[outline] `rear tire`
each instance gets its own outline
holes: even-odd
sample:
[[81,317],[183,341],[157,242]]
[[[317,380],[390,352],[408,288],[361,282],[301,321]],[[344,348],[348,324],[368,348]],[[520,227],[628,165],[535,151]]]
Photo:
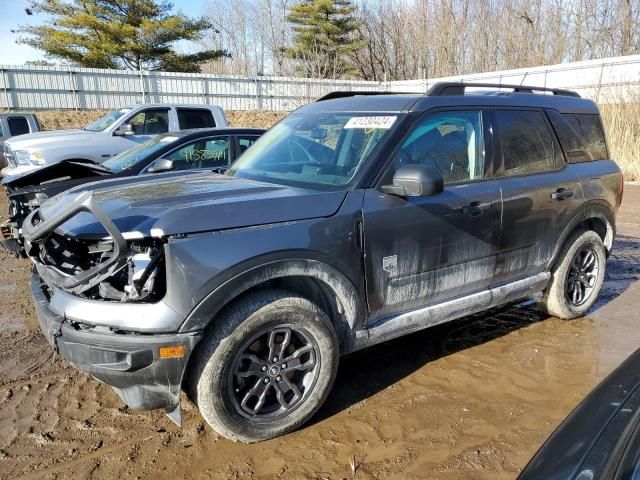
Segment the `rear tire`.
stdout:
[[566,242],[559,255],[556,264],[552,270],[552,277],[550,283],[543,294],[542,305],[550,315],[564,319],[573,319],[583,316],[593,305],[597,299],[604,280],[606,261],[606,250],[600,236],[594,231],[579,230],[573,233]]
[[314,304],[306,299],[285,291],[270,290],[254,294],[234,304],[215,320],[215,325],[201,340],[191,372],[190,395],[205,419],[218,433],[232,440],[249,443],[269,439],[295,430],[307,421],[324,402],[333,384],[338,366],[338,343],[335,331],[326,314]]

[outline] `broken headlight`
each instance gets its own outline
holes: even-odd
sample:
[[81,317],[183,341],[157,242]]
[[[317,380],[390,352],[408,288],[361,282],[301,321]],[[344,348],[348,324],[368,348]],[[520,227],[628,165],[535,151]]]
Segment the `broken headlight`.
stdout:
[[[61,235],[54,232],[47,237],[44,242],[26,245],[28,255],[46,268],[52,268],[58,276],[51,279],[51,285],[61,287],[65,278],[87,276],[73,287],[74,294],[90,299],[126,302],[153,302],[161,299],[165,292],[165,274],[164,243],[157,239],[142,239],[130,240],[126,245],[126,250],[118,249],[112,240],[108,237],[101,240],[85,239]],[[37,220],[37,211],[32,221]]]
[[131,244],[126,265],[110,277],[101,282],[98,286],[98,296],[103,299],[114,300],[126,302],[151,301],[159,300],[164,294],[165,279],[164,274],[164,249],[161,243],[149,243],[141,242]]

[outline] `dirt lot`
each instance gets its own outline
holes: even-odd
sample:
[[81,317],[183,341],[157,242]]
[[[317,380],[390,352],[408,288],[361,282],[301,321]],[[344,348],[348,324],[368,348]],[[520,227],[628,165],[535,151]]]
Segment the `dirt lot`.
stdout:
[[355,479],[513,479],[542,442],[590,389],[640,345],[640,206],[640,187],[627,186],[614,255],[609,260],[606,284],[599,304],[588,317],[569,322],[546,317],[527,305],[505,307],[383,344],[343,359],[333,393],[310,426],[284,437],[255,445],[233,444],[214,433],[185,398],[183,428],[176,427],[160,411],[136,413],[125,409],[110,389],[58,359],[38,331],[26,284],[30,264],[0,253],[0,479],[64,478],[329,479],[354,479],[350,462],[356,463]]

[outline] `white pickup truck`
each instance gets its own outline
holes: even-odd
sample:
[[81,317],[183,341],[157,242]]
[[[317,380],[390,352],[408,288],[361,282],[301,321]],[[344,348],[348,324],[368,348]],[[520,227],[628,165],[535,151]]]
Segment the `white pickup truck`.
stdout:
[[[15,113],[10,113],[0,114],[0,149],[2,151],[2,146],[5,141],[12,137],[38,132],[40,131],[40,126],[34,113]],[[4,168],[7,165],[2,152],[0,150],[0,169]]]
[[144,104],[113,110],[95,122],[81,129],[51,131],[24,135],[7,140],[3,147],[7,165],[0,173],[4,178],[30,171],[65,160],[82,160],[100,163],[117,154],[144,142],[155,135],[185,129],[227,127],[228,123],[222,109],[217,106],[203,105]]

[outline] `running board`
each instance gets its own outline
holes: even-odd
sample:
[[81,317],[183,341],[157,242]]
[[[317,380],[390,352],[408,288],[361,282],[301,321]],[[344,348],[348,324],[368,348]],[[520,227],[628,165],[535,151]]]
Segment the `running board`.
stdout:
[[363,329],[356,332],[354,351],[402,336],[494,307],[512,301],[521,299],[543,290],[547,285],[551,277],[550,273],[546,272],[540,274],[473,294],[391,317],[386,317],[375,322]]

